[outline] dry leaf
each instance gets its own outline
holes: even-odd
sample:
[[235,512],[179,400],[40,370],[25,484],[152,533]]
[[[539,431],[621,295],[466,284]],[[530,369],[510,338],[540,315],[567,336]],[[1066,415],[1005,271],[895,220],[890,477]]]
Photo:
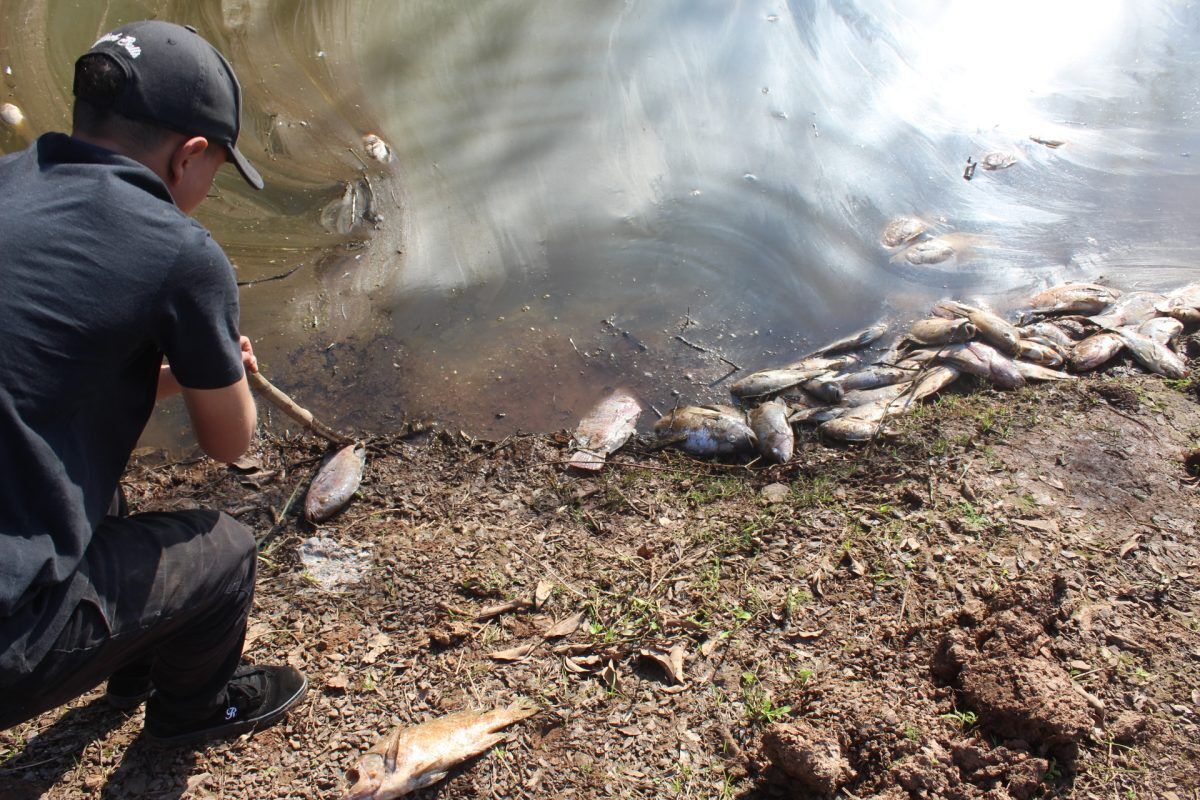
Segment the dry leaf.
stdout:
[[578,629],[586,617],[586,612],[582,610],[556,623],[546,630],[543,635],[545,639],[559,638],[571,635]]
[[614,662],[610,659],[600,671],[599,676],[608,688],[613,691],[616,691],[618,682],[618,674],[615,668]]
[[670,683],[681,683],[682,681],[678,676],[671,661],[668,656],[654,651],[642,650],[638,655],[643,659],[657,664],[664,672]]
[[1121,546],[1119,550],[1119,557],[1122,558],[1132,551],[1139,547],[1139,539],[1141,538],[1141,534],[1136,534],[1123,544]]
[[234,469],[243,472],[252,472],[260,470],[263,466],[260,458],[252,456],[243,455],[227,465]]
[[635,737],[641,735],[641,730],[634,726],[627,726],[625,727],[618,727],[617,730],[623,734],[630,737]]
[[536,586],[534,596],[534,609],[539,610],[546,604],[553,591],[554,583],[548,580],[541,580]]
[[506,650],[490,652],[488,656],[494,660],[504,662],[513,662],[522,660],[529,656],[537,646],[539,642],[534,642]]
[[246,633],[243,648],[244,650],[249,648],[253,643],[264,636],[268,635],[272,630],[270,624],[263,622],[256,622],[249,626]]
[[794,639],[801,639],[805,640],[817,638],[824,634],[825,630],[823,629],[817,629],[815,630],[802,630],[789,633],[789,638]]
[[470,629],[467,625],[457,622],[452,622],[431,630],[429,636],[431,646],[448,647],[461,641],[469,635]]
[[344,691],[350,686],[350,678],[344,673],[339,673],[331,678],[326,682],[326,686],[328,689]]
[[645,560],[652,560],[654,553],[654,549],[644,543],[637,548],[636,552],[638,556]]
[[1049,519],[1013,519],[1012,522],[1023,527],[1053,534],[1060,534],[1060,529],[1056,521]]
[[593,671],[601,665],[601,659],[597,656],[572,657],[564,658],[564,667],[569,671],[576,674],[585,674]]

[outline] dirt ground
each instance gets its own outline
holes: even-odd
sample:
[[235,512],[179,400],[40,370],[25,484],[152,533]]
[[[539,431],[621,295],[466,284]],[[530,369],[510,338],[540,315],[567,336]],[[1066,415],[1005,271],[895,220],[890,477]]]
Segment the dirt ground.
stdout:
[[[487,443],[451,430],[372,439],[362,494],[336,518],[316,528],[295,513],[325,447],[313,438],[268,436],[242,470],[201,460],[164,464],[149,456],[134,463],[125,484],[135,511],[216,505],[265,537],[247,654],[252,661],[294,663],[311,678],[310,694],[285,722],[255,735],[193,751],[154,748],[139,737],[143,716],[108,710],[98,690],[59,710],[0,734],[0,798],[337,798],[359,753],[395,725],[530,697],[544,710],[513,728],[510,739],[417,796],[444,798],[742,798],[839,796],[849,798],[1200,798],[1200,490],[1183,454],[1200,443],[1196,386],[1118,371],[1107,375],[1004,393],[984,388],[948,394],[904,421],[896,438],[870,447],[830,448],[808,440],[784,466],[703,462],[634,441],[596,478],[564,473],[567,436],[518,436]],[[339,588],[337,571],[312,555],[344,558]],[[511,599],[518,608],[474,622]]]

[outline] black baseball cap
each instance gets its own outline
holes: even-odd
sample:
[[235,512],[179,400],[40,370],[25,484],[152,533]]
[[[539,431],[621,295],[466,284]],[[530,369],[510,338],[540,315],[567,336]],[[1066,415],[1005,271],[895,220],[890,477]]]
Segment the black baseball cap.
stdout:
[[247,182],[256,189],[264,188],[261,176],[236,147],[240,130],[241,89],[229,61],[191,27],[157,20],[147,20],[123,25],[100,38],[85,55],[102,54],[118,64],[126,76],[125,88],[110,109],[126,117],[152,123],[179,133],[204,137],[224,147],[230,159]]

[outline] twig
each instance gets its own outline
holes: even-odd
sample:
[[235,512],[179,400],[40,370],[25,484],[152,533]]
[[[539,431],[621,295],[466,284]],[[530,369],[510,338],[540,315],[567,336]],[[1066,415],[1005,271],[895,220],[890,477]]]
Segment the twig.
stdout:
[[290,497],[281,510],[279,514],[276,522],[269,531],[257,540],[257,546],[260,550],[277,535],[286,525],[288,515],[295,500],[306,481],[302,479],[298,482]]
[[703,353],[713,355],[737,371],[743,369],[738,365],[717,352],[694,343],[690,341],[681,335],[677,334],[673,337],[691,348]]
[[244,281],[238,281],[236,286],[243,287],[251,287],[259,283],[263,283],[282,280],[290,276],[306,265],[302,263],[285,272],[270,277],[259,279]]
[[247,372],[247,378],[251,386],[273,404],[289,416],[306,427],[334,444],[343,445],[351,444],[353,440],[329,427],[314,417],[312,413],[295,403],[288,395],[277,388],[259,372]]
[[904,592],[898,615],[898,623],[903,623],[905,618],[905,614],[908,602],[910,590],[912,585],[912,580],[909,576]]
[[568,340],[572,347],[579,356],[586,362],[588,357],[582,352],[578,348],[573,340],[573,338],[569,337]]
[[359,162],[362,165],[364,172],[370,169],[369,165],[361,158],[354,148],[347,147],[347,149]]

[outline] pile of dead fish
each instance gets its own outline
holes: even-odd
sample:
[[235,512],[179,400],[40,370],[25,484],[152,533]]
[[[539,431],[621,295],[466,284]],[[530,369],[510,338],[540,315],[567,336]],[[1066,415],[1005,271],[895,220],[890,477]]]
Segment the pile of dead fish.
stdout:
[[790,460],[794,446],[794,425],[815,425],[824,440],[867,442],[887,432],[886,424],[953,383],[963,374],[975,375],[1002,389],[1018,388],[1028,382],[1073,379],[1073,373],[1095,370],[1126,349],[1143,368],[1174,379],[1187,376],[1189,367],[1175,349],[1186,327],[1200,324],[1200,282],[1165,295],[1141,291],[1125,293],[1096,284],[1068,283],[1037,293],[1017,325],[983,306],[944,299],[935,304],[929,318],[916,321],[890,350],[870,364],[859,353],[885,336],[888,326],[881,324],[833,343],[796,362],[743,377],[730,387],[737,406],[711,405],[679,407],[664,414],[654,427],[660,441],[698,456],[757,454],[765,461],[779,463]]

